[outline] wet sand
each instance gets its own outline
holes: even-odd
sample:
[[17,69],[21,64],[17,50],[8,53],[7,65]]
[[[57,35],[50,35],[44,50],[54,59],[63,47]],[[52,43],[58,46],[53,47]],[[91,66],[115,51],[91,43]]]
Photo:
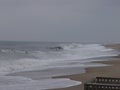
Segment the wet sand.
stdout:
[[[82,81],[82,84],[80,85],[67,88],[57,89],[51,89],[54,90],[84,90],[84,82],[85,82],[91,79],[91,78],[98,77],[103,77],[101,76],[106,77],[120,77],[120,55],[113,57],[112,60],[104,61],[100,61],[96,63],[110,64],[109,65],[111,66],[99,67],[94,67],[86,68],[86,73],[80,74],[71,75],[58,77],[57,78],[64,78],[62,77],[67,78],[69,78],[73,80],[80,81]],[[117,51],[120,51],[120,44],[111,44],[109,45],[106,46],[109,47],[119,50]],[[53,77],[55,78],[57,77]]]

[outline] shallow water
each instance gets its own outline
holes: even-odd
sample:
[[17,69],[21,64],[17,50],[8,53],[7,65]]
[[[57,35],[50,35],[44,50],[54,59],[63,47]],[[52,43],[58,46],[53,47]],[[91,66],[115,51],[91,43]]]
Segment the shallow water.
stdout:
[[37,80],[33,80],[29,78],[14,76],[0,76],[0,90],[43,90],[48,89],[61,88],[68,87],[76,85],[80,85],[82,83],[77,81],[76,81],[65,78],[55,79],[49,79]]

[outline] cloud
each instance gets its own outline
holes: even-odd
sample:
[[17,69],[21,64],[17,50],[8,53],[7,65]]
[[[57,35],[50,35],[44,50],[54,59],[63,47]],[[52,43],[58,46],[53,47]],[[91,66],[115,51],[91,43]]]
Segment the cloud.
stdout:
[[[119,0],[69,0],[0,0],[0,36],[1,40],[36,40],[41,41],[39,40],[46,41],[59,41],[57,40],[64,41],[99,41],[103,41],[103,38],[100,36],[103,35],[105,37],[109,30],[111,30],[111,33],[112,37],[108,36],[108,38],[104,41],[107,41],[110,37],[113,41],[117,38],[120,27],[118,23],[120,23],[120,18],[119,20],[120,13],[119,11],[120,7],[119,3],[120,4]],[[81,39],[84,38],[83,40]]]

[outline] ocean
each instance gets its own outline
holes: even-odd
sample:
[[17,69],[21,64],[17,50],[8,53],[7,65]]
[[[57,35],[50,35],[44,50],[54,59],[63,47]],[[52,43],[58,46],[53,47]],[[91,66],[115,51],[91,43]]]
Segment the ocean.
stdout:
[[[74,81],[69,79],[63,78],[65,79],[53,79],[50,77],[56,76],[73,74],[78,73],[84,73],[86,67],[100,66],[104,66],[104,64],[92,63],[90,62],[94,61],[98,61],[103,60],[103,58],[114,56],[118,54],[118,52],[113,49],[104,47],[103,45],[99,44],[87,44],[77,43],[57,42],[25,42],[5,41],[0,41],[0,90],[34,90],[42,90],[56,88],[66,87],[80,84],[82,82]],[[35,79],[39,77],[39,81]],[[39,71],[39,74],[35,74],[38,73]]]

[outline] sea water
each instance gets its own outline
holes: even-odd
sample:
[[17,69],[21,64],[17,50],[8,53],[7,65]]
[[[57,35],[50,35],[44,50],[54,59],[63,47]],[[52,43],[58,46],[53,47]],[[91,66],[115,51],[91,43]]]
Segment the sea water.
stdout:
[[[66,87],[74,85],[80,84],[81,82],[74,81],[69,79],[44,79],[43,81],[39,80],[33,80],[27,77],[7,76],[6,75],[18,72],[33,71],[37,70],[41,71],[45,71],[52,69],[52,70],[56,69],[58,72],[54,74],[54,70],[50,75],[53,76],[56,74],[56,76],[59,72],[59,75],[64,75],[64,72],[60,71],[62,69],[67,69],[65,70],[69,72],[65,72],[68,74],[73,71],[68,71],[69,68],[73,69],[71,68],[84,68],[90,66],[94,66],[94,64],[90,65],[92,64],[88,63],[96,60],[98,60],[94,58],[99,58],[113,56],[117,55],[117,53],[115,50],[108,48],[107,48],[100,44],[89,44],[73,43],[69,43],[45,42],[21,42],[1,41],[0,44],[0,89],[1,90],[32,90],[32,88],[36,87],[36,90],[43,89],[58,88]],[[46,73],[42,73],[39,75],[43,76],[46,76]],[[57,85],[55,84],[56,82],[60,84]],[[20,83],[24,81],[24,84],[22,83],[23,84]],[[47,75],[49,76],[49,71]],[[60,83],[63,82],[64,82],[64,84]]]

